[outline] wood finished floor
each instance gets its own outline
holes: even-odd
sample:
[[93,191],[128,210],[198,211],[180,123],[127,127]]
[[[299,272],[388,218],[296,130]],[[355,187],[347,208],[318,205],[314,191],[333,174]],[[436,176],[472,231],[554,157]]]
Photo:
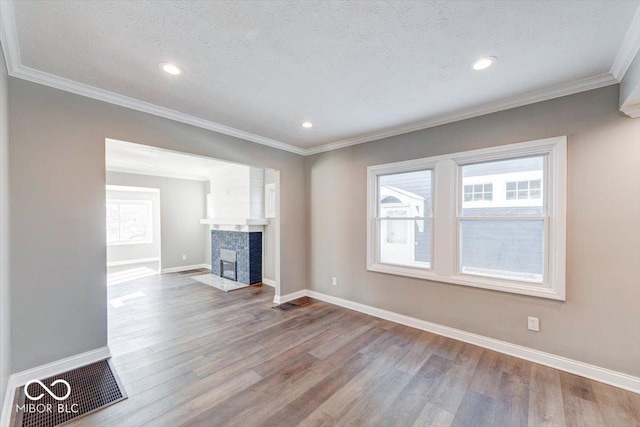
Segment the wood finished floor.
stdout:
[[121,308],[109,308],[109,343],[117,370],[130,398],[75,422],[72,426],[334,426],[608,426],[640,426],[640,395],[495,352],[313,300],[311,304],[285,312],[272,309],[273,289],[266,286],[225,293],[190,279],[188,275],[171,274],[140,279],[108,287],[110,300],[141,291],[145,296],[127,299]]

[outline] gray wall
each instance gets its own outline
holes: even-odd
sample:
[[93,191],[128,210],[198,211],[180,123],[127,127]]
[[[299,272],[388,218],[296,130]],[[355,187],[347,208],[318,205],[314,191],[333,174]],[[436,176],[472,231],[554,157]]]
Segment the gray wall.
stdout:
[[10,372],[10,312],[9,265],[10,261],[9,254],[10,250],[9,235],[9,185],[8,133],[8,75],[2,50],[0,45],[0,402],[3,402],[5,390]]
[[[618,86],[611,86],[562,98],[312,156],[306,159],[307,178],[309,182],[308,215],[311,234],[309,245],[310,289],[346,299],[585,362],[633,375],[640,376],[640,197],[640,119],[631,119],[618,112]],[[567,302],[562,302],[371,272],[366,271],[366,166],[550,137],[568,134]],[[540,317],[541,333],[527,331],[527,315]],[[338,277],[338,287],[331,286],[331,277]]]
[[282,257],[290,262],[282,273],[280,293],[285,294],[303,289],[307,280],[306,264],[307,234],[304,203],[305,188],[304,160],[301,156],[235,138],[14,78],[9,78],[10,189],[11,193],[11,300],[13,325],[11,347],[13,373],[108,345],[107,344],[106,245],[105,230],[105,138],[112,138],[241,163],[280,170],[282,186],[281,209]]
[[[264,278],[275,281],[276,279],[276,261],[275,257],[276,239],[276,231],[275,218],[269,218],[267,227],[265,225],[264,238],[264,244],[263,248],[264,254],[263,274]],[[275,183],[275,177],[276,171],[267,169],[265,171],[265,184]]]
[[[205,257],[205,235],[203,231],[208,227],[198,222],[206,216],[205,209],[206,204],[205,187],[205,182],[116,172],[107,172],[107,185],[125,185],[139,187],[158,188],[160,192],[160,216],[159,220],[161,227],[161,246],[162,269],[172,268],[205,263],[209,263]],[[187,255],[187,260],[182,260],[182,254]],[[145,245],[128,245],[132,246],[147,246]],[[139,254],[138,258],[146,258]],[[116,246],[111,249],[123,248]]]

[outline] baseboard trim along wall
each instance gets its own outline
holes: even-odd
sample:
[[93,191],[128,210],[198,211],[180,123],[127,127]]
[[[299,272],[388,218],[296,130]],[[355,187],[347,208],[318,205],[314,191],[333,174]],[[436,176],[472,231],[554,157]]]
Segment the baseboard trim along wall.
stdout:
[[43,379],[102,360],[112,357],[108,346],[93,350],[63,359],[13,374],[9,377],[0,419],[0,427],[9,427],[10,420],[12,412],[12,406],[15,393],[15,389],[24,385],[28,382],[34,379]]
[[262,278],[262,282],[263,284],[268,286],[275,287],[276,285],[275,281],[270,279],[264,278]]
[[154,258],[149,258],[135,259],[120,261],[109,262],[107,263],[107,267],[111,267],[127,265],[139,264],[143,263],[158,262],[160,261],[160,258],[156,257]]
[[282,304],[308,295],[309,290],[303,290],[281,296],[275,295],[274,298],[273,302],[276,304]]
[[204,268],[210,269],[212,267],[208,264],[202,263],[204,264],[199,264],[184,266],[170,268],[162,269],[161,272],[163,274],[169,273],[173,273],[185,271],[197,269]]
[[284,303],[305,296],[397,323],[429,332],[475,345],[577,375],[640,394],[640,378],[560,356],[472,333],[426,321],[378,308],[336,297],[311,290],[304,290],[274,298],[274,303]]

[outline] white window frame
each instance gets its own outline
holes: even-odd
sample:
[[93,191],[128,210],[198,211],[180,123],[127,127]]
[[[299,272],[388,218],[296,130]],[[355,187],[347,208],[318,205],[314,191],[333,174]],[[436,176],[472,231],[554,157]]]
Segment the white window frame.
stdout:
[[150,244],[154,243],[153,212],[153,200],[137,199],[109,199],[105,202],[108,204],[115,204],[119,205],[123,204],[138,205],[143,205],[147,207],[147,220],[149,227],[149,238],[143,240],[133,241],[123,241],[107,242],[107,246],[122,246],[129,245]]
[[[566,171],[567,158],[566,136],[551,138],[488,148],[368,167],[367,172],[367,203],[368,207],[367,224],[367,270],[428,280],[564,301],[566,297]],[[459,240],[458,211],[463,193],[460,173],[462,165],[540,155],[545,157],[545,164],[542,191],[547,203],[544,243],[545,255],[543,284],[463,274],[459,270]],[[377,260],[378,237],[377,232],[378,176],[432,168],[432,234],[430,268],[409,267],[382,263]]]

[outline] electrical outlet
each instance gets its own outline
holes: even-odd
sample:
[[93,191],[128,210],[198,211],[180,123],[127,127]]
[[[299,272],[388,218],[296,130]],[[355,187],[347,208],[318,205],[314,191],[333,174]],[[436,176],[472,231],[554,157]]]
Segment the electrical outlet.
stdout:
[[332,279],[332,284],[333,286],[337,286],[337,279],[338,278],[334,277]]
[[187,255],[185,254],[186,255],[182,255],[182,260],[186,260],[187,259]]
[[528,317],[528,330],[539,332],[540,331],[539,324],[539,318],[535,317]]

